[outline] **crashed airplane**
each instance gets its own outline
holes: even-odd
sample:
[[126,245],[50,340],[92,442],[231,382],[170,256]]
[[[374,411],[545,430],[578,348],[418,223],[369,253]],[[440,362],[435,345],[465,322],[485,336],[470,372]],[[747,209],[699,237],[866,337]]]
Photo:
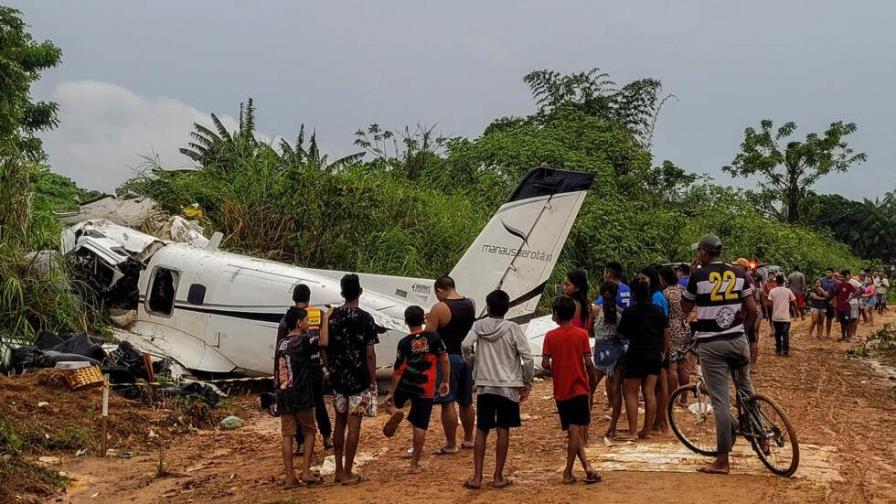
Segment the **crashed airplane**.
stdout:
[[[310,269],[219,251],[220,232],[209,241],[182,243],[165,241],[127,227],[102,220],[86,220],[63,230],[61,252],[84,274],[88,275],[93,286],[112,305],[132,311],[126,330],[116,331],[116,336],[149,353],[170,358],[188,370],[209,373],[234,373],[248,375],[269,375],[273,366],[276,327],[290,301],[293,287],[301,282],[312,288],[311,306],[324,308],[341,304],[339,280],[347,272]],[[474,300],[481,317],[485,317],[485,296],[494,289],[502,288],[513,300],[507,318],[526,325],[533,317],[542,294],[593,179],[593,175],[541,167],[531,170],[490,220],[450,273],[462,293]],[[433,280],[359,273],[364,292],[359,304],[372,315],[382,331],[377,349],[377,367],[387,368],[394,360],[397,341],[407,333],[402,318],[406,306],[419,305],[427,309],[437,301],[433,291]],[[545,331],[537,331],[531,343],[536,354],[541,352],[540,341]]]

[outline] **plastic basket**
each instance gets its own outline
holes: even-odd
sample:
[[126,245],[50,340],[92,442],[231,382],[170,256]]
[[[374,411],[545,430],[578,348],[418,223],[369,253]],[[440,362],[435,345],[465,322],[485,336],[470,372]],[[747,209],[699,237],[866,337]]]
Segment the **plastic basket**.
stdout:
[[76,369],[66,369],[62,370],[63,375],[67,383],[71,389],[76,390],[93,387],[102,386],[104,382],[104,378],[99,367],[95,366],[89,366]]

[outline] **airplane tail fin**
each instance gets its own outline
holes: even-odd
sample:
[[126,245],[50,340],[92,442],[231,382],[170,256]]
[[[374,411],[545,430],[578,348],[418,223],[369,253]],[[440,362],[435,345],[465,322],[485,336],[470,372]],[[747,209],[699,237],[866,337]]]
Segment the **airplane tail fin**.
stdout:
[[593,179],[593,174],[560,170],[542,167],[530,170],[506,203],[501,206],[450,273],[461,292],[475,300],[481,317],[486,314],[485,297],[494,289],[501,288],[509,294],[512,308],[506,317],[521,323],[528,322],[537,307],[546,283],[552,272]]

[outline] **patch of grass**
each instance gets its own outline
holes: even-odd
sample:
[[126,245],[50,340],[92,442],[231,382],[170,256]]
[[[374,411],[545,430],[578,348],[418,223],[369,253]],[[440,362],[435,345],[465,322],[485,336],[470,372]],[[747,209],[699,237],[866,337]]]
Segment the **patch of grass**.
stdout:
[[48,496],[66,485],[67,479],[58,472],[27,460],[22,457],[22,452],[28,449],[28,439],[15,432],[14,423],[0,413],[0,502],[13,502],[18,495],[25,493],[43,496]]
[[37,422],[22,422],[18,430],[22,440],[22,450],[26,452],[65,451],[76,451],[82,449],[96,450],[99,446],[98,441],[88,427],[81,425],[67,425],[57,432],[48,432],[44,426]]
[[1,455],[0,460],[0,502],[16,502],[17,496],[24,494],[29,494],[47,497],[66,486],[68,480],[58,472],[27,460],[17,455]]
[[866,340],[848,351],[849,355],[856,357],[876,359],[887,365],[896,365],[896,326],[892,323],[887,323],[881,328],[869,334]]

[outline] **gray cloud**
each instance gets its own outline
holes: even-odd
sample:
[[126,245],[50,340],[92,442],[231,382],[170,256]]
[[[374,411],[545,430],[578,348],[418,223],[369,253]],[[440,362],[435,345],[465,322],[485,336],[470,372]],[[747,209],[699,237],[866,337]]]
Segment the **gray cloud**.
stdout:
[[[189,160],[177,151],[185,145],[194,122],[210,125],[209,114],[179,101],[164,97],[146,98],[118,85],[94,81],[75,81],[59,84],[50,96],[60,105],[60,127],[44,136],[45,145],[53,170],[69,177],[88,187],[110,192],[135,173],[144,160],[141,156],[157,155],[164,167],[175,168],[190,166]],[[237,122],[232,116],[223,115],[218,117],[230,129],[236,128]]]
[[[662,79],[666,90],[679,96],[660,116],[653,149],[656,160],[669,159],[690,171],[713,174],[719,182],[750,186],[750,181],[728,179],[719,169],[734,158],[746,126],[756,126],[762,118],[799,123],[799,137],[837,120],[856,121],[860,128],[850,143],[869,154],[869,162],[849,174],[825,178],[817,188],[854,197],[879,195],[896,187],[896,143],[892,142],[891,118],[896,116],[896,101],[890,99],[896,75],[895,3],[889,2],[844,2],[840,0],[751,1],[679,0],[674,2],[569,0],[561,3],[527,0],[420,2],[416,0],[315,2],[270,1],[254,4],[214,0],[137,2],[44,0],[39,2],[12,0],[23,12],[37,39],[49,38],[64,49],[63,66],[47,73],[34,89],[35,97],[48,98],[62,82],[89,80],[115,83],[152,102],[164,95],[199,110],[236,114],[238,104],[250,95],[257,100],[259,130],[292,137],[301,122],[317,129],[321,142],[337,152],[352,152],[353,131],[373,121],[393,128],[415,123],[436,124],[445,133],[477,137],[492,118],[529,113],[535,108],[520,77],[535,67],[569,72],[599,66],[620,82],[647,76]],[[140,150],[121,153],[119,170],[125,173],[152,141],[136,142]],[[53,156],[54,169],[65,170],[71,159]],[[189,124],[172,123],[157,126],[186,133]]]

